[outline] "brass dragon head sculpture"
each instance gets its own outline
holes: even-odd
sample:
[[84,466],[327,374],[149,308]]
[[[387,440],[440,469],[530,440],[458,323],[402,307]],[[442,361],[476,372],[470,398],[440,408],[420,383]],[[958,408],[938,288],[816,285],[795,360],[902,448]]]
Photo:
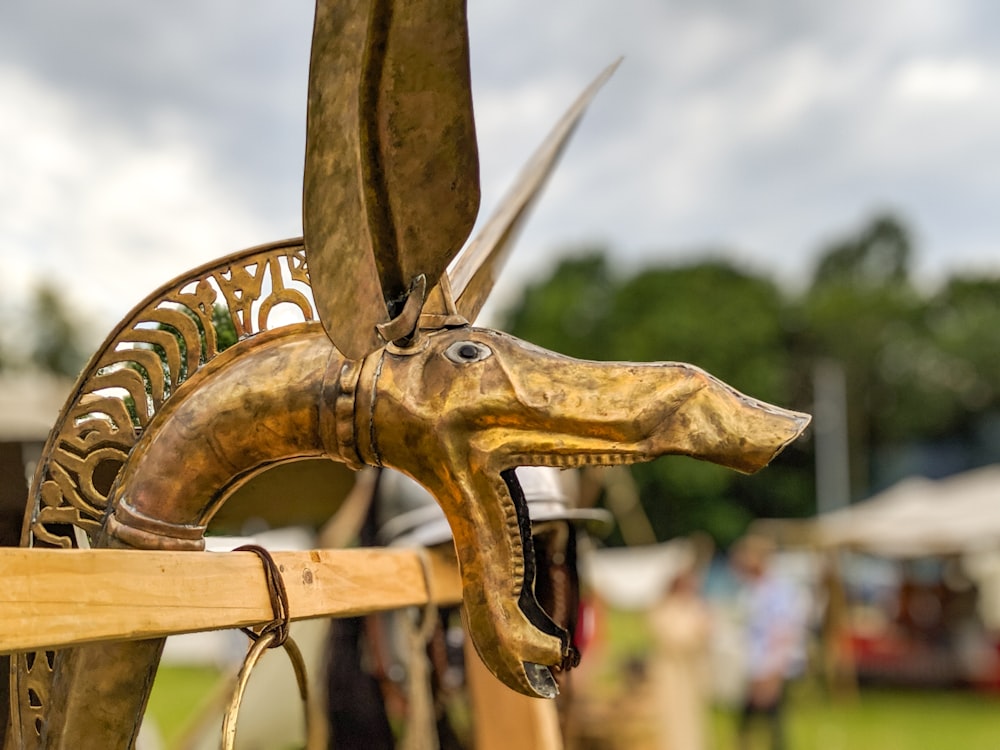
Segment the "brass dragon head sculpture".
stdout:
[[[580,97],[529,163],[511,194],[468,245],[479,204],[478,158],[471,97],[465,0],[318,0],[311,56],[304,186],[304,238],[254,249],[198,270],[155,293],[135,309],[91,361],[53,432],[35,478],[24,543],[63,543],[54,530],[60,523],[80,526],[94,545],[199,550],[210,518],[237,488],[269,467],[305,458],[329,458],[356,469],[365,465],[393,467],[415,478],[438,499],[452,528],[461,569],[468,629],[484,662],[506,685],[529,696],[552,697],[557,688],[550,670],[575,663],[569,638],[536,603],[529,517],[514,471],[521,464],[566,467],[644,462],[665,454],[684,454],[748,472],[756,471],[801,433],[810,418],[753,400],[691,365],[586,362],[556,355],[499,332],[473,326],[523,220],[593,94],[614,69],[608,69]],[[18,662],[15,700],[24,747],[68,747],[84,732],[102,747],[130,745],[162,644],[135,642],[82,647]],[[260,269],[270,269],[270,298],[252,310],[265,323],[273,302],[290,302],[303,310],[305,321],[275,328],[250,325],[252,295],[236,279],[253,280],[260,295]],[[218,353],[209,321],[214,297],[207,278],[224,291],[241,339],[235,346]],[[278,266],[313,294],[317,322],[303,293],[282,284]],[[115,388],[131,394],[136,415],[104,395]],[[97,467],[114,467],[103,488]]]

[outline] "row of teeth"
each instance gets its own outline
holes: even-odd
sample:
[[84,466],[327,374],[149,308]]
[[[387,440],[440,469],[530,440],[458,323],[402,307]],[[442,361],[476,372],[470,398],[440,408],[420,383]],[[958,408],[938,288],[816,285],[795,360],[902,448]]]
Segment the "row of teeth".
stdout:
[[516,458],[520,465],[532,465],[547,466],[557,468],[577,468],[585,466],[607,466],[626,465],[636,463],[642,460],[640,456],[633,454],[603,453],[605,454],[583,454],[561,455],[550,454],[536,455],[525,455]]
[[[518,465],[526,465],[547,466],[557,468],[578,468],[584,466],[609,466],[633,464],[640,461],[641,457],[635,454],[619,453],[605,453],[601,454],[573,454],[565,455],[549,454],[527,455],[516,457]],[[521,542],[520,531],[516,511],[512,504],[505,509],[507,532],[512,540],[516,540],[517,544]],[[523,556],[515,556],[513,563],[512,593],[515,597],[519,595],[525,573]]]
[[[504,503],[505,520],[508,534],[515,548],[519,548],[521,544],[520,528],[514,503]],[[512,566],[512,587],[511,596],[515,598],[520,595],[520,590],[523,584],[525,573],[525,564],[522,550],[521,555],[514,555]]]

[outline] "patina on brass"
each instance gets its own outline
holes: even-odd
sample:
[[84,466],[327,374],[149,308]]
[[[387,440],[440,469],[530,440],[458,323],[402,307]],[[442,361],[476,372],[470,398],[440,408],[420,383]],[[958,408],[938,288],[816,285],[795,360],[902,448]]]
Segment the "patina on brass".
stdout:
[[[167,285],[136,307],[93,357],[51,434],[35,477],[23,543],[197,550],[214,513],[248,480],[278,463],[327,457],[348,467],[387,466],[407,473],[433,492],[451,524],[461,568],[465,611],[473,641],[488,668],[509,686],[527,695],[551,697],[556,689],[550,670],[575,662],[567,635],[536,603],[529,517],[513,469],[520,465],[582,466],[630,463],[676,452],[746,471],[758,470],[804,429],[809,417],[756,402],[690,365],[587,362],[561,357],[504,334],[472,327],[520,224],[602,77],[571,109],[477,241],[451,263],[473,225],[478,201],[477,159],[469,93],[464,3],[457,0],[319,0],[311,63],[304,201],[305,238],[256,248],[203,267]],[[132,746],[162,645],[161,640],[89,646],[20,657],[15,667],[15,747],[75,748]],[[220,353],[212,319],[223,302],[241,341]],[[277,309],[295,308],[297,321],[278,320]]]
[[479,208],[478,155],[472,108],[465,0],[322,0],[317,3],[310,68],[303,217],[306,248],[321,321],[338,350],[356,360],[386,343],[374,327],[400,315],[414,280],[422,275],[434,284],[470,234]]

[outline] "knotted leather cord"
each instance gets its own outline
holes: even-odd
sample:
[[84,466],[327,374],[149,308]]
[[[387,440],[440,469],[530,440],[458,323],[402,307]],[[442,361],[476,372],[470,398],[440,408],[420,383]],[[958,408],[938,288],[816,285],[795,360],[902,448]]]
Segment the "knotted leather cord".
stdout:
[[262,561],[274,619],[256,631],[249,628],[240,628],[250,637],[252,642],[238,674],[232,699],[224,717],[221,746],[222,750],[234,750],[237,720],[245,690],[252,670],[265,651],[273,647],[283,646],[292,664],[304,707],[307,744],[310,737],[310,704],[307,671],[301,652],[289,634],[289,620],[290,614],[287,593],[279,567],[266,549],[258,545],[247,544],[232,551],[249,551],[257,555]]
[[419,561],[427,595],[427,600],[421,613],[419,634],[426,644],[431,638],[437,625],[438,607],[435,600],[433,586],[433,574],[431,568],[431,562],[429,552],[424,548],[415,549]]
[[434,600],[430,556],[425,548],[415,550],[420,563],[427,595],[427,602],[419,613],[417,621],[411,620],[408,612],[400,613],[409,649],[407,671],[408,722],[401,744],[402,750],[430,750],[439,747],[436,722],[436,714],[430,680],[431,665],[427,652],[427,646],[435,631],[438,623],[438,608]]
[[252,640],[256,641],[267,633],[274,632],[275,636],[272,640],[271,647],[283,646],[288,637],[290,614],[287,593],[280,569],[267,549],[253,543],[234,548],[233,552],[246,551],[252,552],[258,556],[263,563],[265,578],[274,619],[256,631],[249,628],[241,628]]

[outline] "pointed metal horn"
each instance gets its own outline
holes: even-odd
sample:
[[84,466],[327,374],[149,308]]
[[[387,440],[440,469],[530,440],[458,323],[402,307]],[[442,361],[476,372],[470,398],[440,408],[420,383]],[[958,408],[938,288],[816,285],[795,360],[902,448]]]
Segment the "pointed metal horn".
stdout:
[[377,330],[401,314],[417,276],[438,279],[465,241],[475,221],[479,203],[478,155],[472,110],[465,0],[318,0],[310,63],[303,211],[303,223],[309,271],[319,317],[332,341],[347,356],[356,360],[385,343]]
[[470,321],[474,321],[485,303],[512,249],[519,232],[588,106],[598,91],[622,62],[620,58],[605,69],[584,91],[573,104],[529,161],[498,208],[449,270],[449,276],[458,312]]

